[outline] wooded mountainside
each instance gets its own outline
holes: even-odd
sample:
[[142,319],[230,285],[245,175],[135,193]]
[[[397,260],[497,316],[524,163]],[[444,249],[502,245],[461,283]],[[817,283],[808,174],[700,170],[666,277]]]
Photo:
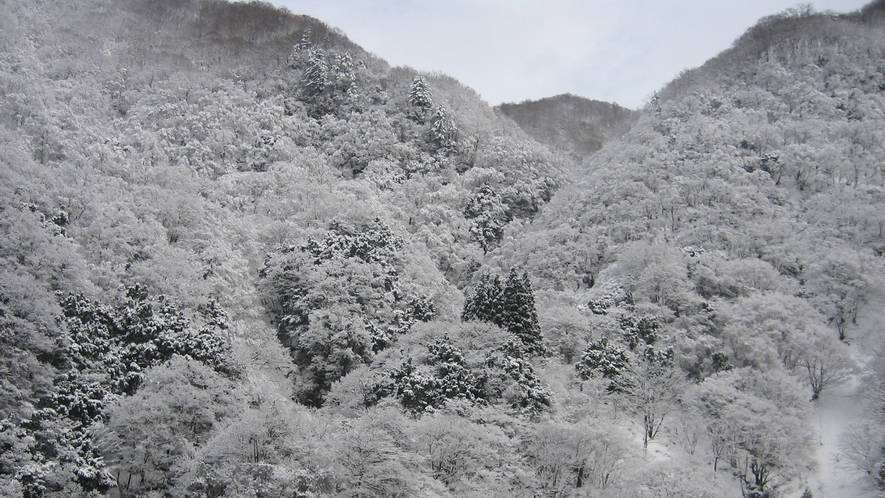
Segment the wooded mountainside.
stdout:
[[863,415],[843,431],[839,467],[858,494],[885,492],[885,364],[881,362],[885,220],[885,1],[846,16],[795,9],[763,19],[721,55],[670,82],[637,114],[618,108],[599,149],[572,132],[587,119],[581,104],[559,96],[536,112],[523,103],[515,123],[451,77],[390,66],[321,22],[262,4],[201,0],[6,0],[0,11],[0,496],[103,496],[588,496],[829,497],[822,470],[834,464],[819,447],[818,405],[845,381],[861,383],[850,403],[864,405]]

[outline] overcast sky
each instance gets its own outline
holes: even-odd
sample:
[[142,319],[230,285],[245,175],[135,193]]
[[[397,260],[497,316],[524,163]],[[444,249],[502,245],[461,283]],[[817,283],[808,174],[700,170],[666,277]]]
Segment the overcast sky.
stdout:
[[[640,107],[652,93],[674,78],[683,69],[696,67],[728,47],[760,18],[799,5],[793,0],[365,0],[270,0],[273,4],[287,7],[292,13],[309,15],[343,31],[352,41],[394,65],[407,65],[422,71],[439,71],[454,77],[477,92],[491,105],[570,93],[634,108]],[[851,12],[860,8],[869,0],[820,0],[811,3],[817,11]]]

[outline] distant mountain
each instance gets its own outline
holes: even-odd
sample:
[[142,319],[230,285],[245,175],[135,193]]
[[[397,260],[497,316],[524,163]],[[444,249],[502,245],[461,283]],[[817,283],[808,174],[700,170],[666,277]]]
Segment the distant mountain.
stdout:
[[618,137],[627,131],[639,116],[638,112],[609,103],[567,94],[534,101],[524,101],[520,103],[507,103],[496,106],[495,110],[517,122],[522,129],[536,140],[551,147],[565,151],[577,158],[583,158],[599,150],[604,143]]

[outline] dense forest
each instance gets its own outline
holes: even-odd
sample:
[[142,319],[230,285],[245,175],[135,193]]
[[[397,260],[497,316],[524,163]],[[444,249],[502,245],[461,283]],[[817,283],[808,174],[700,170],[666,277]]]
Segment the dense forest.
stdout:
[[[0,495],[30,498],[80,496],[204,497],[427,496],[746,497],[879,496],[885,493],[885,369],[881,329],[885,273],[885,1],[850,14],[817,13],[805,7],[766,17],[703,67],[684,71],[637,112],[567,96],[491,109],[475,92],[445,75],[391,66],[322,22],[258,2],[231,3],[221,0],[6,0],[0,11]],[[834,405],[849,406],[837,431],[818,422]]]

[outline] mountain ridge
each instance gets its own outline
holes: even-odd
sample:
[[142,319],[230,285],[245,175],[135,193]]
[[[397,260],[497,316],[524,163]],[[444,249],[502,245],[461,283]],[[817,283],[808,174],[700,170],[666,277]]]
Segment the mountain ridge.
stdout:
[[495,107],[495,110],[513,119],[533,138],[554,148],[565,150],[578,160],[582,159],[599,150],[605,142],[616,138],[625,132],[636,118],[636,113],[617,105],[568,94],[564,94],[535,101],[524,101],[518,104],[505,103]]

